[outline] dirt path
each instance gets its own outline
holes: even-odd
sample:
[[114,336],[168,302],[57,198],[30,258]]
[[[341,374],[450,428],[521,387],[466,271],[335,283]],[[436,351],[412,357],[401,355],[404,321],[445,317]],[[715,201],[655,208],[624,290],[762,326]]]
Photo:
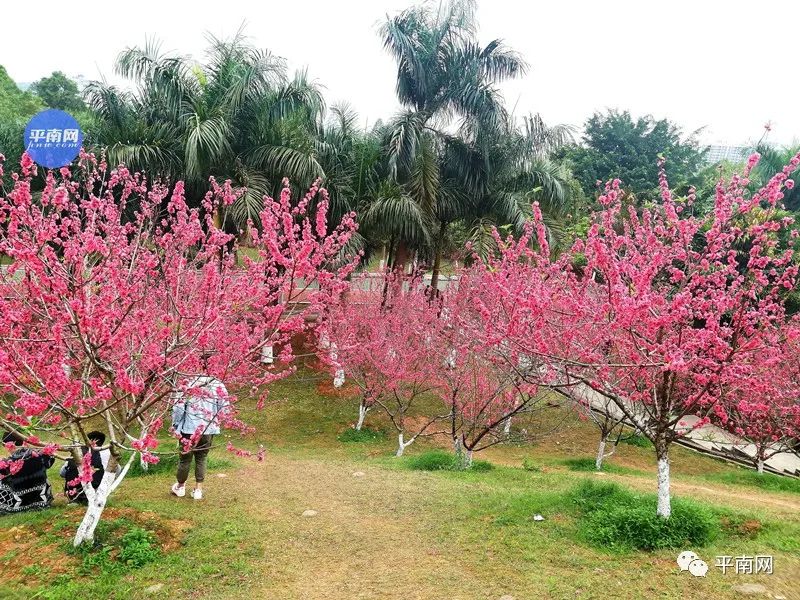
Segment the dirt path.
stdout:
[[[254,521],[264,530],[264,556],[262,588],[256,592],[249,590],[240,597],[321,599],[342,598],[433,598],[446,588],[449,598],[475,598],[474,591],[482,585],[454,561],[436,539],[436,523],[430,521],[416,509],[422,501],[428,509],[438,500],[426,486],[412,485],[407,475],[377,467],[365,468],[363,476],[353,476],[354,467],[345,463],[291,460],[273,456],[260,465],[247,467],[246,475],[235,480],[243,485],[234,490]],[[301,517],[304,510],[316,510],[317,516]]]

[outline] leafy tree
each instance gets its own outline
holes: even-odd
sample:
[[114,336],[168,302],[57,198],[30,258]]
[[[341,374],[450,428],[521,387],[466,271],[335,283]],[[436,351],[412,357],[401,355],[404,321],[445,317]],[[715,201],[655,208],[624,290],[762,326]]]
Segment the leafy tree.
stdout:
[[704,151],[695,137],[696,132],[684,138],[680,128],[666,119],[657,120],[650,116],[634,119],[628,111],[611,110],[604,114],[596,113],[586,121],[582,145],[569,148],[561,154],[569,160],[586,195],[592,197],[598,193],[597,181],[603,182],[617,178],[624,182],[626,192],[632,193],[639,201],[655,201],[659,195],[658,187],[654,184],[658,179],[658,160],[661,155],[665,158],[671,181],[676,190],[683,191],[696,182],[696,175],[702,164]]
[[23,122],[28,120],[32,116],[44,108],[43,102],[32,93],[20,90],[8,74],[5,68],[0,65],[0,123],[19,122]]
[[160,54],[159,45],[149,41],[143,48],[129,48],[121,53],[116,64],[117,73],[135,82],[136,88],[131,92],[94,81],[87,89],[87,100],[99,119],[95,142],[106,148],[111,164],[123,163],[133,169],[143,169],[171,180],[186,179],[187,199],[196,206],[205,193],[209,176],[231,180],[236,185],[246,187],[246,191],[226,213],[228,228],[242,229],[248,218],[256,217],[264,194],[278,192],[284,177],[299,185],[309,184],[324,173],[317,159],[314,133],[325,106],[319,87],[300,72],[289,78],[284,60],[266,51],[252,48],[240,31],[232,40],[221,40],[211,37],[205,64],[196,64],[185,57]]
[[[404,109],[391,122],[386,141],[391,180],[380,197],[365,216],[368,222],[380,223],[389,245],[390,262],[396,266],[404,265],[412,251],[439,255],[449,216],[456,215],[450,208],[471,192],[468,181],[453,180],[443,167],[447,149],[451,142],[473,144],[484,131],[502,127],[508,118],[496,83],[518,76],[525,71],[525,62],[497,39],[482,47],[477,43],[474,1],[453,1],[437,5],[425,4],[408,9],[385,22],[381,29],[384,45],[397,62],[397,96]],[[458,127],[458,136],[452,136],[453,127]]]
[[75,112],[85,110],[85,105],[81,99],[79,90],[77,84],[60,71],[55,71],[48,77],[44,77],[31,85],[30,91],[40,98],[48,107],[69,112]]
[[[34,114],[45,108],[40,99],[31,93],[20,90],[8,74],[4,67],[0,66],[0,154],[5,156],[7,165],[18,165],[23,151],[23,136],[26,123]],[[10,183],[6,176],[5,183]],[[0,183],[5,182],[1,178]]]

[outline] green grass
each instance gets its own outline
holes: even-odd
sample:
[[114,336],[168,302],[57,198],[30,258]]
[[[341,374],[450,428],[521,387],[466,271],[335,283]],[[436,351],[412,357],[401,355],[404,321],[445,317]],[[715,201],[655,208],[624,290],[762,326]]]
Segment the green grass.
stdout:
[[[244,418],[259,428],[252,438],[229,437],[238,446],[252,448],[262,443],[268,448],[264,463],[233,457],[219,447],[210,454],[205,500],[177,499],[168,494],[175,470],[174,457],[126,480],[112,498],[94,549],[67,550],[82,509],[61,504],[42,512],[4,516],[0,536],[0,598],[64,600],[83,598],[138,599],[188,597],[242,600],[256,597],[340,600],[361,597],[472,598],[602,598],[659,599],[704,597],[736,600],[735,577],[686,578],[676,572],[674,545],[689,542],[709,562],[717,555],[775,554],[776,574],[746,580],[765,584],[772,594],[792,597],[800,568],[800,501],[776,489],[746,484],[740,478],[746,471],[678,449],[673,454],[675,524],[665,531],[655,518],[653,449],[621,445],[602,473],[593,473],[593,459],[587,458],[597,446],[591,430],[579,424],[533,446],[495,447],[481,454],[491,469],[450,470],[454,454],[443,448],[448,440],[420,439],[401,460],[393,457],[395,440],[383,435],[364,434],[368,439],[343,443],[357,415],[358,399],[319,393],[315,374],[301,370],[296,377],[272,386],[273,405],[263,412],[244,407]],[[376,412],[368,414],[366,432],[388,432],[392,425]],[[310,519],[300,516],[309,508],[319,513]],[[145,591],[152,585],[164,585],[156,594]],[[743,485],[733,491],[728,482]]]
[[793,493],[800,494],[800,479],[780,476],[768,473],[759,474],[758,472],[743,468],[736,468],[733,470],[726,470],[704,476],[706,480],[727,484],[740,485],[757,488],[768,491]]
[[[128,477],[135,477],[150,476],[165,473],[175,474],[180,456],[176,454],[167,454],[160,457],[159,463],[149,464],[146,471],[142,469],[139,461],[135,459],[129,470]],[[207,468],[212,471],[227,469],[233,466],[233,462],[227,459],[226,455],[221,454],[221,450],[217,449],[207,457]]]
[[407,467],[412,470],[429,471],[470,471],[474,472],[489,471],[495,467],[489,462],[484,460],[473,459],[471,466],[465,468],[460,459],[453,453],[440,450],[430,450],[408,458],[407,457],[406,462]]
[[[586,472],[596,472],[595,459],[589,458],[576,458],[572,459],[566,459],[561,462],[571,471]],[[615,464],[606,459],[603,463],[601,471],[613,473],[637,475],[644,474],[639,470],[629,468]]]
[[354,428],[349,428],[342,432],[337,438],[340,442],[349,443],[372,443],[382,441],[386,439],[386,434],[384,431],[372,429],[367,427],[362,427],[361,431]]
[[673,501],[671,515],[667,520],[656,515],[656,496],[651,494],[635,494],[614,483],[599,483],[586,479],[569,496],[572,502],[579,510],[581,518],[579,537],[596,546],[610,551],[619,551],[693,548],[708,546],[720,533],[721,527],[719,519],[710,508],[699,503],[683,499]]

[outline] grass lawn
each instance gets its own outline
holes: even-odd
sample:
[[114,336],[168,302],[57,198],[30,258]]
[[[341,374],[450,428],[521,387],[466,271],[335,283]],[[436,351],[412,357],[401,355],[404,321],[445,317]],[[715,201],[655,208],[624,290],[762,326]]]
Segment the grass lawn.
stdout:
[[[409,447],[407,459],[392,458],[394,438],[383,419],[370,413],[366,424],[383,433],[355,442],[342,435],[354,420],[357,404],[343,392],[330,393],[328,385],[318,385],[313,373],[303,371],[273,389],[276,403],[254,417],[259,433],[247,444],[265,443],[269,452],[261,463],[215,451],[205,500],[175,499],[168,494],[173,472],[165,468],[126,480],[111,501],[99,537],[100,546],[91,552],[66,550],[81,510],[58,503],[47,511],[4,518],[0,538],[0,598],[198,598],[352,599],[357,598],[449,599],[550,598],[739,598],[731,587],[745,583],[763,583],[771,597],[797,598],[800,575],[800,491],[793,482],[777,482],[676,447],[673,456],[673,495],[707,505],[724,523],[718,538],[704,548],[691,548],[711,566],[706,579],[677,572],[677,550],[629,551],[595,547],[581,534],[581,515],[569,496],[583,480],[612,481],[634,492],[651,493],[655,487],[652,449],[622,444],[600,475],[586,469],[585,459],[594,456],[596,433],[586,423],[570,418],[560,431],[539,444],[494,448],[476,457],[493,463],[494,469],[473,472],[421,471],[410,468],[415,456],[442,443],[435,439]],[[774,555],[774,575],[723,575],[714,565],[716,555]],[[314,517],[301,516],[305,510],[318,511]],[[538,513],[546,518],[538,523],[531,518]]]

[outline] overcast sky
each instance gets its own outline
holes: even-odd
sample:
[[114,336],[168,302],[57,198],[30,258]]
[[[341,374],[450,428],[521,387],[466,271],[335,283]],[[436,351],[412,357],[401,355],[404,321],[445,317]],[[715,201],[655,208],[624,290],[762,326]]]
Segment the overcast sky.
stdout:
[[[478,18],[482,43],[499,37],[523,55],[531,67],[525,78],[502,86],[508,103],[517,113],[540,112],[547,122],[579,125],[595,111],[613,107],[675,120],[687,132],[704,126],[703,142],[738,144],[759,137],[767,120],[774,126],[769,139],[782,144],[800,139],[800,82],[796,79],[800,14],[797,0],[762,0],[757,3],[740,1],[674,0],[659,3],[639,0],[479,0]],[[394,94],[395,70],[391,59],[383,50],[376,29],[386,16],[409,6],[412,0],[289,0],[260,2],[256,0],[192,1],[145,0],[97,5],[38,0],[35,7],[22,1],[3,5],[0,61],[16,81],[31,82],[56,70],[93,80],[103,76],[114,82],[113,59],[126,46],[143,44],[147,35],[161,39],[163,48],[202,59],[207,31],[219,36],[232,36],[243,22],[253,43],[288,59],[292,68],[308,67],[310,76],[325,86],[327,102],[349,100],[366,123],[391,116],[398,107]]]

